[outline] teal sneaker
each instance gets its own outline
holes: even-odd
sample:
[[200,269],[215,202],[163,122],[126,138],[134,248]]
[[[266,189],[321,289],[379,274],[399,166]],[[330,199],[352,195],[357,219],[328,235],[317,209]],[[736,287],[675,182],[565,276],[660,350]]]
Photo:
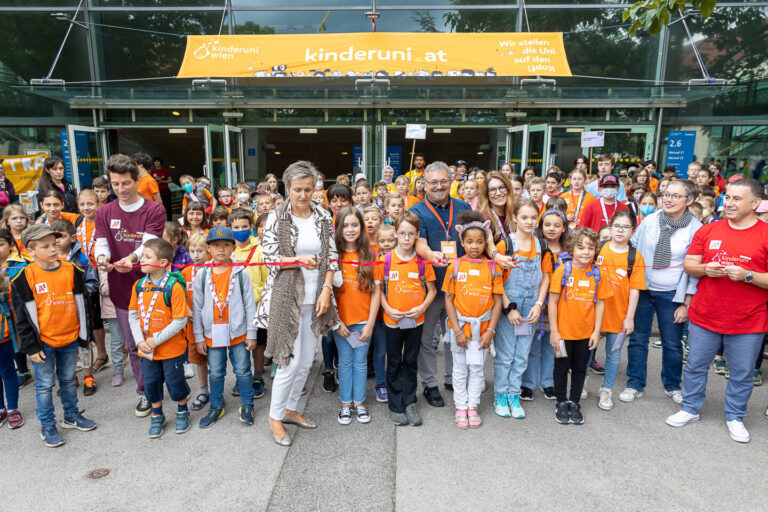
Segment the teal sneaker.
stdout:
[[190,418],[190,413],[187,409],[187,411],[177,411],[176,416],[176,421],[175,434],[181,434],[186,433],[190,428],[191,423]]
[[508,402],[508,396],[510,395],[497,393],[494,400],[494,412],[499,416],[507,418],[511,416],[511,414]]
[[211,426],[226,413],[223,408],[216,408],[211,405],[208,411],[201,420],[199,424],[200,428],[207,428]]
[[714,369],[715,373],[721,375],[726,375],[728,372],[727,361],[723,358],[718,357],[714,359]]
[[162,436],[166,423],[166,419],[164,415],[156,415],[152,414],[151,417],[151,422],[149,431],[149,435],[150,439],[158,438]]
[[240,413],[240,421],[241,421],[248,425],[252,425],[254,421],[254,409],[252,405],[242,405],[239,411]]
[[689,345],[688,336],[682,336],[681,339],[682,344],[684,353],[687,354],[690,350]]
[[525,417],[525,412],[520,403],[520,395],[508,395],[508,400],[511,416],[517,419],[521,419]]
[[761,386],[763,383],[761,370],[756,369],[754,370],[753,371],[753,378],[754,386]]

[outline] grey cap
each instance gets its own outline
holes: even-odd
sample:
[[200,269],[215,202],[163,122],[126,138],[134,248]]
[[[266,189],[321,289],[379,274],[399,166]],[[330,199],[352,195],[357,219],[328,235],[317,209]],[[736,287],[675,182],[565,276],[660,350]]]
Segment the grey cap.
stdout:
[[26,247],[30,243],[28,242],[39,240],[47,236],[52,235],[56,238],[62,238],[62,234],[51,229],[51,227],[45,224],[34,224],[23,231],[21,235],[22,244]]

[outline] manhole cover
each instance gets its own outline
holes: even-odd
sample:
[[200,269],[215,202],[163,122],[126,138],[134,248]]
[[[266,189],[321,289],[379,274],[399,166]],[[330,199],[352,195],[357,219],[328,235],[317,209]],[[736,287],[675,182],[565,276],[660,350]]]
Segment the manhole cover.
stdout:
[[110,473],[110,470],[105,468],[99,468],[101,469],[96,469],[91,471],[88,473],[88,477],[92,479],[98,479],[102,478],[106,476]]

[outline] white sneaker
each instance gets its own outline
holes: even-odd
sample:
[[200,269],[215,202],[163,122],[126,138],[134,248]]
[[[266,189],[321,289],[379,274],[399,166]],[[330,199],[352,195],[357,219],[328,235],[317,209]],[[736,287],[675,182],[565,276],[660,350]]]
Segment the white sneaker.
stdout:
[[188,363],[184,363],[184,374],[186,379],[191,379],[195,374],[194,368],[192,364]]
[[730,421],[726,421],[730,436],[734,441],[742,443],[748,443],[750,440],[750,435],[744,425],[742,421],[738,420],[732,420]]
[[665,390],[665,394],[670,397],[671,397],[674,402],[678,404],[682,404],[683,398],[682,394],[680,390],[668,391]]
[[619,396],[619,400],[629,403],[634,401],[635,399],[643,396],[643,392],[632,388],[627,387]]
[[587,398],[588,394],[587,390],[584,388],[583,387],[580,397],[580,399],[584,400],[583,399]]
[[599,394],[598,407],[603,410],[609,411],[613,408],[612,395],[612,390],[601,387],[599,390]]
[[666,423],[670,426],[675,427],[682,427],[686,425],[691,422],[698,421],[700,418],[699,414],[692,414],[682,410],[670,416],[666,419]]

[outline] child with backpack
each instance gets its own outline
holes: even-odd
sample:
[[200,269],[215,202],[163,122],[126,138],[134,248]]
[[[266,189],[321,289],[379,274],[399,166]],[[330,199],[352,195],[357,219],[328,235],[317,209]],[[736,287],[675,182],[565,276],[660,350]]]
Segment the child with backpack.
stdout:
[[193,411],[201,410],[209,401],[210,394],[209,387],[207,358],[196,350],[196,346],[193,325],[193,287],[195,278],[209,258],[205,235],[198,233],[189,238],[187,245],[192,264],[185,267],[181,272],[185,284],[187,297],[188,321],[185,330],[185,335],[188,342],[188,348],[187,359],[189,363],[197,367],[197,376],[200,389],[197,396],[191,403],[189,408]]
[[188,237],[186,232],[178,223],[172,222],[166,222],[162,237],[171,244],[174,252],[171,264],[171,272],[181,272],[185,267],[189,265],[192,261],[185,247],[187,243]]
[[391,251],[380,256],[378,261],[382,263],[374,267],[374,276],[376,288],[384,313],[383,318],[387,340],[387,356],[386,381],[390,417],[397,426],[408,425],[419,426],[423,422],[416,408],[417,372],[417,362],[421,340],[425,312],[436,296],[434,269],[420,262],[414,248],[420,232],[420,220],[413,212],[405,212],[394,221],[398,245]]
[[621,351],[624,341],[634,330],[634,317],[639,298],[640,290],[645,290],[645,265],[642,255],[629,242],[637,226],[637,219],[630,210],[620,210],[613,215],[610,225],[612,237],[611,241],[600,244],[596,264],[600,267],[601,277],[611,285],[613,295],[605,299],[605,310],[602,329],[606,336],[606,358],[603,384],[599,391],[598,406],[605,411],[613,409],[612,392],[621,361]]
[[521,199],[515,203],[513,219],[517,227],[516,232],[506,236],[498,243],[496,252],[513,259],[516,266],[505,272],[503,281],[504,295],[502,299],[503,314],[498,325],[498,334],[495,339],[494,380],[494,412],[500,416],[521,419],[525,417],[525,412],[520,403],[522,378],[526,369],[534,335],[535,326],[539,321],[547,294],[552,266],[551,258],[545,257],[540,241],[533,234],[536,228],[539,212],[533,200]]
[[162,407],[164,382],[172,400],[178,404],[175,429],[176,434],[183,434],[190,429],[190,415],[187,404],[190,390],[185,378],[183,366],[187,345],[183,330],[187,323],[187,301],[181,276],[177,273],[168,273],[167,268],[173,257],[173,249],[170,243],[160,237],[145,242],[140,263],[142,272],[147,274],[135,283],[132,290],[129,308],[129,323],[140,357],[146,397],[152,406],[149,438],[157,438],[162,436],[166,420]]
[[[601,278],[599,267],[593,262],[598,245],[597,234],[589,228],[577,228],[567,239],[567,249],[572,259],[566,261],[555,271],[550,284],[549,305],[550,329],[550,343],[555,350],[554,384],[557,402],[555,420],[561,424],[584,424],[584,419],[579,403],[589,360],[589,351],[596,348],[599,342],[605,307],[605,301],[612,293],[607,280]],[[571,378],[570,395],[567,394],[568,373],[570,369]]]
[[[504,289],[501,270],[494,262],[479,262],[454,259],[451,273],[446,275],[442,289],[445,293],[445,303],[453,361],[452,381],[455,406],[454,422],[459,429],[477,428],[483,423],[477,411],[484,382],[483,364],[486,349],[490,348],[501,313]],[[461,213],[457,219],[456,230],[468,259],[482,260],[487,241],[492,239],[489,220],[485,219],[482,214],[469,210]]]
[[[549,319],[547,306],[548,300],[548,294],[540,318],[529,352],[526,369],[522,376],[520,400],[527,401],[533,400],[533,391],[539,384],[547,400],[555,400],[553,373],[555,359],[554,351],[549,342]],[[552,273],[561,264],[563,258],[570,258],[565,249],[566,240],[568,233],[566,220],[558,209],[546,210],[540,217],[538,231],[542,236],[538,240],[542,250],[542,262],[548,261]]]
[[335,240],[341,259],[342,285],[334,290],[340,321],[339,327],[333,333],[338,352],[339,397],[341,401],[341,407],[338,414],[338,422],[343,425],[351,423],[352,411],[360,423],[368,423],[371,419],[364,402],[366,397],[367,356],[374,329],[380,301],[379,294],[374,293],[373,266],[358,265],[352,262],[369,263],[375,261],[376,255],[371,249],[364,226],[363,216],[357,208],[349,206],[342,209],[337,215]]
[[[0,427],[7,421],[10,429],[15,429],[20,427],[25,423],[18,409],[19,389],[19,380],[14,363],[15,356],[18,352],[18,341],[16,336],[10,298],[9,276],[3,270],[0,274],[0,323]],[[13,249],[19,251],[13,236],[7,229],[0,229],[0,267],[6,267],[6,262]]]
[[21,234],[30,224],[29,219],[23,206],[19,204],[11,204],[4,208],[2,214],[2,221],[0,221],[0,228],[7,229],[13,236],[16,242],[16,246],[20,254],[25,254],[25,250],[21,242]]
[[[33,260],[22,247],[20,234],[18,240],[14,231],[8,229],[16,244],[11,244],[9,239],[11,250],[3,266],[3,271],[11,281]],[[27,355],[18,350],[14,356],[19,382],[19,387],[22,388],[32,381],[32,375],[29,368]],[[4,219],[6,213],[9,209],[20,205],[10,205],[4,211]]]
[[214,266],[200,269],[195,277],[193,288],[193,325],[197,352],[207,356],[210,373],[210,408],[200,422],[201,429],[210,427],[225,414],[223,396],[228,354],[232,364],[241,396],[240,421],[252,426],[254,420],[252,376],[249,351],[255,349],[257,332],[253,320],[256,313],[256,305],[250,280],[244,266],[231,266],[236,241],[232,230],[226,227],[216,227],[209,232],[206,240]]

